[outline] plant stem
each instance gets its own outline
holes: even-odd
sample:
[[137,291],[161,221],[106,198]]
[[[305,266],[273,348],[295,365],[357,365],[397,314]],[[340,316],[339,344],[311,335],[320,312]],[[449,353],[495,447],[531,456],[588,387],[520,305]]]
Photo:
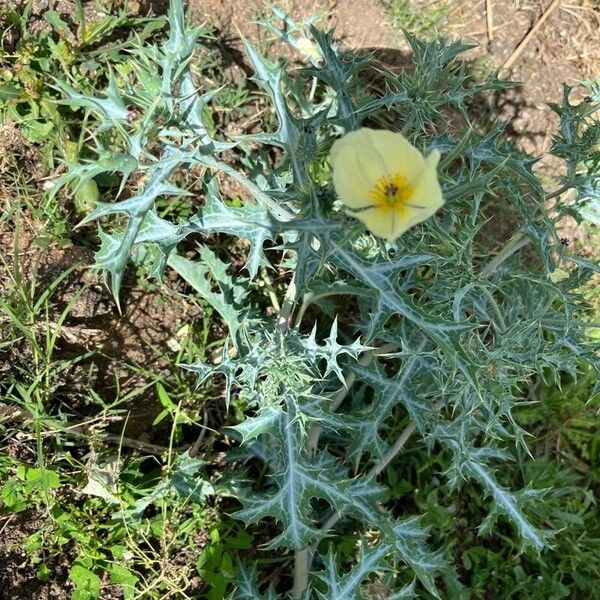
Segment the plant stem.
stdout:
[[289,327],[289,321],[295,302],[297,290],[295,280],[295,273],[289,283],[289,284],[280,309],[277,324],[277,328],[281,333],[285,333]]
[[296,552],[295,551],[294,560],[294,581],[291,596],[296,599],[301,597],[308,584],[308,576],[312,554],[311,549],[307,548]]
[[412,435],[416,429],[415,423],[411,421],[403,430],[393,445],[377,464],[372,467],[367,476],[369,478],[378,476],[401,450]]
[[[373,478],[378,476],[401,450],[412,435],[416,429],[416,425],[411,421],[404,429],[399,436],[394,444],[375,466],[374,465],[368,473],[366,478]],[[328,519],[324,523],[321,528],[323,531],[327,531],[333,527],[340,519],[342,515],[337,511],[332,513]]]
[[[292,598],[300,598],[308,583],[309,553],[308,549],[295,551],[294,558],[294,580],[292,594]],[[297,291],[294,274],[289,284],[280,308],[278,319],[277,328],[281,334],[285,333],[289,327],[289,323],[295,300]]]
[[265,283],[267,293],[269,296],[271,303],[273,307],[277,312],[281,312],[281,307],[277,298],[272,281],[268,274],[266,267],[261,267],[261,275]]
[[550,193],[545,196],[545,200],[547,201],[555,198],[561,195],[570,189],[571,189],[570,186],[563,186],[552,192]]
[[523,233],[518,233],[511,237],[496,255],[482,270],[480,274],[483,276],[487,276],[493,272],[506,260],[513,254],[523,247],[530,243],[530,239],[526,237]]

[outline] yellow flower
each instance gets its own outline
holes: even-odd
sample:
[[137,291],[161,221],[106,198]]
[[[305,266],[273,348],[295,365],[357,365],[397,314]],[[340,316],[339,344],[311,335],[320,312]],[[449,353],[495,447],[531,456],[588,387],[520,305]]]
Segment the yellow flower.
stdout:
[[437,177],[436,169],[440,154],[435,150],[425,157],[399,133],[363,128],[345,135],[333,144],[330,155],[333,172],[333,181],[337,194],[348,209],[347,213],[363,222],[372,233],[380,237],[393,241],[408,229],[432,216],[443,204],[442,192]]
[[554,283],[558,283],[565,280],[569,278],[570,274],[566,271],[560,268],[558,268],[548,275],[548,278]]
[[310,40],[304,37],[299,37],[296,41],[295,45],[297,50],[307,57],[313,59],[318,60],[322,58],[321,53],[316,45]]

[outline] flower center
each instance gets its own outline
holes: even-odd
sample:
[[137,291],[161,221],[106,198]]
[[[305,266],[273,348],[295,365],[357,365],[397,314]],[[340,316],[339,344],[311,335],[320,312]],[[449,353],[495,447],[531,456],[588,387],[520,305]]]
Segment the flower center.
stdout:
[[383,176],[379,178],[371,192],[371,194],[375,207],[384,210],[403,208],[408,202],[413,194],[413,188],[405,177],[398,174],[388,176]]

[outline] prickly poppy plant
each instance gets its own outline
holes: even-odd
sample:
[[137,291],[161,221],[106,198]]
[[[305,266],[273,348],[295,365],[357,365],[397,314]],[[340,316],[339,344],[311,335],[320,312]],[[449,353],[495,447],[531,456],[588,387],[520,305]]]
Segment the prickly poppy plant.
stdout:
[[[503,483],[502,470],[516,455],[527,461],[528,434],[519,422],[517,409],[527,398],[526,387],[538,378],[556,383],[598,366],[596,351],[577,322],[578,287],[599,268],[561,245],[548,212],[577,215],[598,197],[599,180],[592,161],[600,132],[592,116],[600,106],[599,85],[589,84],[589,102],[575,108],[566,89],[553,151],[566,165],[561,187],[546,191],[532,168],[537,160],[519,151],[504,137],[502,123],[488,129],[468,116],[480,97],[511,85],[496,78],[478,84],[457,64],[465,45],[440,41],[426,43],[409,36],[415,66],[400,75],[378,69],[386,93],[378,95],[362,82],[372,67],[372,56],[341,50],[332,36],[309,23],[295,23],[276,8],[264,27],[304,54],[305,67],[293,69],[265,57],[248,41],[244,45],[255,83],[277,116],[260,131],[229,138],[207,126],[219,90],[204,89],[203,73],[195,72],[194,49],[203,29],[186,29],[181,0],[171,0],[168,37],[162,44],[140,46],[131,58],[134,66],[126,76],[114,72],[105,90],[86,97],[58,79],[65,103],[86,110],[90,160],[71,164],[56,185],[80,186],[103,173],[120,177],[120,194],[96,205],[85,220],[100,222],[95,268],[104,274],[118,301],[124,272],[132,259],[159,279],[167,267],[176,271],[213,309],[228,330],[228,341],[215,361],[181,366],[198,374],[200,384],[213,378],[224,386],[224,405],[241,407],[244,418],[222,433],[233,441],[237,478],[224,478],[202,501],[225,490],[242,522],[273,533],[258,552],[289,556],[289,575],[267,589],[259,563],[240,563],[232,598],[317,598],[331,600],[369,598],[376,584],[386,598],[443,597],[457,557],[431,543],[423,515],[410,503],[392,502],[382,475],[399,461],[411,461],[408,447],[422,442],[430,454],[446,456],[448,468],[439,475],[439,487],[476,490],[488,515],[477,526],[482,538],[502,529],[522,552],[543,553],[553,538],[553,524],[535,508],[551,490],[538,489],[534,480],[512,490]],[[281,284],[277,315],[258,310],[251,298],[262,273],[270,273]],[[182,220],[161,216],[157,204],[186,202],[191,182],[180,173],[193,173],[202,187],[202,201]],[[210,245],[214,234],[243,240],[245,270],[237,275]],[[248,199],[232,204],[219,185],[228,177],[244,188]],[[191,236],[201,244],[195,260],[181,252],[182,243]],[[494,235],[498,217],[509,223],[510,235]],[[467,125],[458,130],[446,116],[458,114]],[[187,474],[201,486],[202,465]],[[576,202],[561,201],[569,190]]]

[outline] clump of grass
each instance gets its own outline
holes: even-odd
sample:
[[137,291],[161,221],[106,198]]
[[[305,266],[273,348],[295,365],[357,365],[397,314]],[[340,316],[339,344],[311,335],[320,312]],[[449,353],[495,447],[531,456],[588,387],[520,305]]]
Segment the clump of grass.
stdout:
[[391,0],[384,3],[394,26],[399,27],[412,34],[425,39],[433,39],[440,34],[451,5],[447,0],[441,0],[434,2],[424,2],[420,0]]
[[[145,599],[160,600],[207,586],[196,578],[200,568],[213,588],[224,591],[231,584],[217,557],[222,555],[226,564],[232,565],[227,542],[222,541],[215,531],[235,527],[228,519],[220,519],[217,511],[198,502],[196,484],[192,477],[201,462],[190,454],[202,451],[208,461],[211,444],[206,427],[208,405],[203,389],[197,389],[190,375],[176,368],[156,373],[135,365],[125,365],[138,382],[133,389],[125,390],[117,380],[113,391],[88,389],[83,393],[68,387],[71,376],[77,365],[92,369],[102,353],[96,350],[63,356],[63,328],[69,324],[72,309],[89,288],[84,285],[64,303],[60,293],[78,265],[74,265],[50,282],[39,276],[34,257],[25,270],[22,263],[23,252],[19,245],[22,207],[13,206],[10,212],[15,243],[9,258],[0,257],[0,277],[3,293],[0,303],[0,434],[0,512],[8,529],[21,523],[21,514],[37,524],[34,531],[14,532],[28,560],[24,576],[41,581],[53,580],[57,585],[73,589],[73,598],[95,600],[107,586],[119,590],[126,599],[141,593]],[[123,432],[115,431],[113,425],[128,422],[126,408],[144,395],[153,397],[162,408],[151,427],[163,432],[163,446],[129,438]],[[207,319],[195,327],[191,324],[173,341],[175,362],[194,360],[205,355],[208,342]],[[9,546],[1,549],[8,554],[15,549]]]

